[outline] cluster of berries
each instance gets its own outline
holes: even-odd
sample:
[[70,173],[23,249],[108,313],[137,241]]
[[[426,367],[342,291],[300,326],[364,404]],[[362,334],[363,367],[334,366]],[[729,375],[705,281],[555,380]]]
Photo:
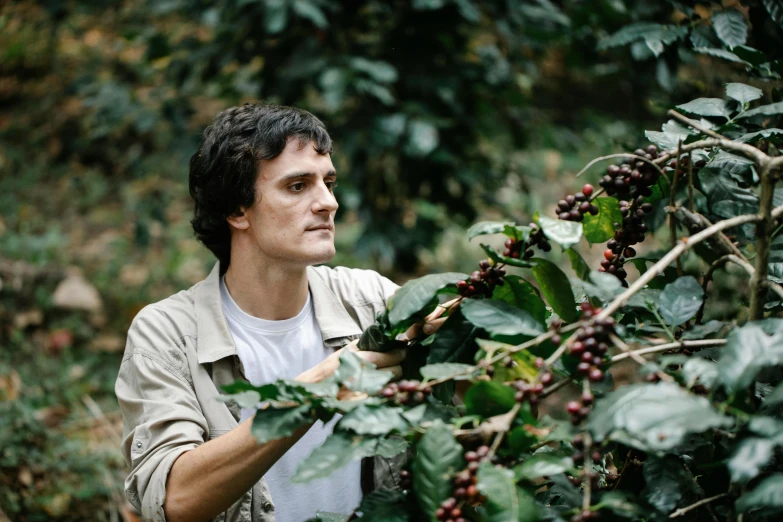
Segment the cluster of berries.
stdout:
[[564,199],[559,201],[556,210],[559,219],[571,221],[582,221],[584,215],[588,213],[592,215],[597,215],[600,209],[589,201],[595,188],[589,184],[584,184],[582,191],[572,195],[567,195]]
[[453,496],[442,502],[435,514],[437,519],[444,522],[468,522],[462,516],[462,510],[460,506],[464,504],[478,504],[484,500],[478,491],[476,486],[477,480],[477,472],[481,462],[488,460],[490,450],[488,446],[484,445],[479,447],[476,451],[468,451],[463,455],[467,463],[466,468],[457,473],[454,480],[454,485]]
[[[536,406],[539,401],[539,395],[543,392],[544,387],[552,383],[554,375],[545,369],[542,369],[537,376],[536,382],[530,383],[522,379],[518,379],[513,382],[513,386],[516,390],[515,398],[518,403],[527,402],[532,406]],[[545,361],[541,358],[537,358],[535,363],[538,368],[543,368]]]
[[[631,162],[633,164],[627,162],[620,165],[611,165],[607,168],[607,172],[598,184],[606,190],[608,195],[612,196],[616,195],[622,197],[628,196],[635,199],[638,195],[649,196],[652,192],[651,186],[657,182],[659,174],[656,168],[649,163],[640,159]],[[650,160],[657,158],[658,154],[656,145],[649,145],[646,150],[638,149],[633,153],[637,156]]]
[[551,252],[551,246],[542,229],[535,223],[530,223],[529,226],[531,230],[527,240],[523,242],[510,238],[505,241],[503,254],[505,257],[530,259],[534,254],[533,247],[537,247],[544,252]]
[[610,273],[616,276],[626,286],[627,273],[623,267],[625,260],[636,256],[636,250],[631,246],[643,241],[648,227],[643,221],[646,215],[653,210],[652,204],[644,202],[644,196],[638,196],[633,201],[620,200],[619,204],[622,217],[622,223],[614,223],[616,230],[614,236],[608,243],[599,271]]
[[[580,465],[584,464],[585,459],[584,448],[585,450],[584,440],[582,435],[576,435],[572,441],[572,445],[578,451],[571,456],[576,465]],[[602,455],[600,451],[594,450],[591,454],[592,462],[597,464],[601,463]]]
[[465,297],[483,296],[488,298],[491,297],[495,287],[504,285],[503,277],[505,277],[505,269],[494,266],[489,260],[485,259],[479,262],[480,270],[474,271],[468,280],[457,282],[457,289],[460,296]]
[[393,401],[398,404],[414,406],[424,402],[426,395],[431,394],[431,388],[419,389],[421,382],[416,380],[400,380],[402,381],[389,383],[381,392],[382,396]]

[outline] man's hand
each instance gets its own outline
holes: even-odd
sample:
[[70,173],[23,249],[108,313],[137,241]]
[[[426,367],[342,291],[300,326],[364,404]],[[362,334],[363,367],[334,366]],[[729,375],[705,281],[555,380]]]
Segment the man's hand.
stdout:
[[323,361],[316,366],[304,372],[295,379],[304,382],[318,382],[332,375],[340,365],[340,356],[347,351],[353,352],[362,359],[373,364],[379,369],[390,371],[398,378],[402,376],[401,362],[405,357],[408,351],[403,349],[386,352],[360,351],[357,349],[358,339],[331,354]]
[[443,304],[439,304],[433,312],[427,316],[423,322],[415,323],[404,333],[399,336],[399,340],[410,341],[418,337],[423,333],[425,335],[431,335],[438,331],[448,317],[440,317],[446,312],[454,309],[459,306],[462,298],[456,298]]

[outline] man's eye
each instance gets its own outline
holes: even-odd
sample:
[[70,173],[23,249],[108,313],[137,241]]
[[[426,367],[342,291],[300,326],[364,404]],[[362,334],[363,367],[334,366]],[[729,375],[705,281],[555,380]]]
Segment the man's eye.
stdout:
[[295,192],[300,192],[304,189],[305,185],[306,184],[301,182],[299,183],[292,184],[290,188]]
[[332,182],[327,182],[326,184],[330,191],[333,191],[337,186],[338,188],[338,182],[336,181],[330,181]]

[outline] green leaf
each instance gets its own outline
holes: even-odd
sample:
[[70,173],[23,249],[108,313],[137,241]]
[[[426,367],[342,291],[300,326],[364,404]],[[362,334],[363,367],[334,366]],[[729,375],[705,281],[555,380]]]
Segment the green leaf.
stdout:
[[730,472],[732,482],[741,483],[745,483],[757,476],[766,465],[770,462],[774,455],[775,447],[778,445],[773,440],[766,438],[750,437],[740,441],[735,450],[727,465]]
[[529,268],[533,266],[535,261],[533,260],[521,259],[503,256],[490,246],[485,244],[480,244],[481,248],[483,249],[490,259],[497,263],[503,263],[511,266]]
[[506,302],[529,313],[543,326],[545,323],[547,314],[546,305],[541,298],[539,292],[531,283],[517,275],[512,274],[505,277],[503,286],[497,286],[493,292],[492,299]]
[[366,438],[342,432],[335,432],[327,437],[323,445],[314,449],[311,454],[302,461],[290,482],[295,483],[305,483],[328,476],[335,471],[358,459],[373,455],[378,442],[376,438]]
[[361,435],[386,435],[392,432],[405,432],[408,428],[408,424],[402,416],[402,409],[388,406],[377,406],[363,405],[354,409],[348,413],[340,420],[338,425],[340,429],[349,430]]
[[713,428],[730,426],[733,420],[718,413],[706,398],[688,393],[677,385],[669,382],[662,382],[655,384],[634,384],[623,387],[598,400],[589,420],[589,427],[596,440],[603,441],[607,439],[616,440],[643,451],[670,451],[685,441],[687,436],[693,433],[699,433]]
[[721,349],[721,356],[718,362],[719,381],[731,395],[747,388],[753,382],[760,371],[766,368],[783,364],[783,331],[777,321],[769,320],[750,322],[741,327],[733,329],[727,337],[727,344]]
[[726,50],[717,48],[697,47],[692,51],[702,54],[718,57],[732,62],[744,64],[750,66],[751,64],[747,62],[735,54]]
[[622,222],[622,216],[620,212],[618,200],[612,197],[598,197],[591,202],[599,208],[599,212],[597,215],[585,214],[583,219],[585,239],[592,244],[605,242],[612,238],[615,232],[613,224],[616,222]]
[[381,391],[383,388],[394,376],[392,372],[385,370],[377,370],[375,365],[363,359],[354,353],[350,352],[345,352],[340,357],[340,365],[334,374],[337,381],[350,390],[358,392],[363,392],[373,395]]
[[668,514],[678,507],[696,499],[689,473],[684,467],[679,458],[670,455],[662,458],[654,457],[648,458],[643,465],[643,474],[645,482],[645,487],[641,494],[642,498],[660,512],[664,514]]
[[754,132],[745,134],[738,138],[737,141],[754,144],[763,139],[767,140],[771,140],[776,143],[781,143],[783,140],[783,129],[775,128],[769,128]]
[[597,505],[602,508],[606,508],[619,517],[635,520],[641,519],[646,510],[634,503],[627,493],[615,491],[611,491],[601,496],[600,503]]
[[271,35],[279,33],[286,27],[288,18],[288,4],[280,0],[273,0],[265,4],[264,23],[266,31]]
[[599,41],[597,46],[598,50],[605,50],[609,48],[626,45],[638,41],[642,40],[646,42],[660,42],[663,44],[670,44],[677,40],[685,37],[688,33],[688,28],[684,26],[679,26],[665,25],[650,23],[635,23],[624,27],[614,34]]
[[713,14],[712,19],[713,26],[719,38],[727,47],[732,48],[746,43],[748,28],[744,17],[738,10],[724,10]]
[[696,356],[692,356],[684,364],[682,368],[682,374],[688,387],[693,387],[697,381],[710,389],[718,376],[718,368],[715,362]]
[[691,276],[682,276],[672,283],[666,285],[661,295],[659,307],[659,311],[665,322],[671,326],[678,326],[690,320],[698,311],[703,301],[703,290],[701,286],[695,278]]
[[783,473],[775,473],[767,477],[761,481],[750,491],[741,496],[736,502],[736,506],[739,511],[744,513],[760,509],[763,513],[772,514],[783,512]]
[[389,312],[389,321],[393,327],[418,313],[436,296],[438,291],[449,285],[455,284],[459,281],[467,279],[467,274],[447,272],[439,274],[433,274],[409,281],[397,290],[389,300],[388,306]]
[[528,312],[502,301],[475,299],[464,299],[460,307],[465,317],[476,326],[485,330],[492,336],[504,335],[508,336],[521,335],[533,337],[543,333],[544,329],[538,321]]
[[280,439],[291,435],[295,430],[311,421],[310,409],[310,405],[301,405],[290,408],[268,408],[257,410],[253,421],[252,432],[259,444],[263,444],[270,441]]
[[376,455],[388,459],[397,456],[408,448],[409,444],[405,439],[394,437],[396,438],[386,438],[378,440],[373,452],[366,456]]
[[588,276],[591,270],[589,266],[582,257],[579,253],[572,249],[568,249],[566,252],[570,260],[572,268],[578,277],[583,280],[587,279]]
[[589,277],[589,281],[582,282],[584,291],[588,296],[597,298],[603,302],[609,301],[621,293],[624,289],[621,282],[617,277],[607,273],[595,271],[591,271]]
[[362,351],[371,351],[384,352],[396,349],[405,348],[408,342],[395,340],[395,332],[389,322],[388,315],[388,311],[384,310],[376,315],[376,321],[363,332],[357,345],[358,349]]
[[550,218],[545,216],[538,217],[538,223],[547,238],[560,245],[564,250],[579,242],[582,236],[582,224],[578,222]]
[[314,2],[303,0],[295,0],[293,3],[293,10],[301,17],[309,20],[317,27],[321,29],[327,28],[329,24],[322,10]]
[[434,340],[430,345],[430,350],[426,360],[427,364],[451,362],[461,362],[465,363],[472,362],[476,344],[475,339],[480,330],[465,318],[459,308],[456,312],[452,313],[434,336]]
[[678,106],[676,107],[685,112],[702,116],[720,116],[728,119],[730,115],[730,111],[725,100],[716,98],[699,98]]
[[758,212],[759,204],[758,196],[751,190],[739,186],[737,182],[726,169],[715,169],[709,167],[699,170],[698,178],[709,203],[711,211],[719,216],[728,218],[740,215]]
[[481,381],[472,385],[467,391],[464,398],[467,415],[480,415],[486,418],[506,413],[511,410],[515,403],[515,390],[499,382],[493,381]]
[[448,426],[436,420],[421,438],[416,446],[416,455],[412,463],[413,479],[413,491],[422,509],[432,520],[437,509],[442,502],[451,496],[453,475],[464,467],[463,448],[455,439]]
[[763,90],[741,83],[728,83],[726,86],[726,92],[727,96],[739,102],[742,108],[751,101],[761,98],[763,95]]
[[539,519],[535,502],[527,493],[516,487],[514,477],[510,470],[497,468],[488,462],[484,462],[479,467],[477,475],[478,481],[476,485],[480,493],[487,499],[485,505],[487,522],[532,522]]
[[570,457],[560,456],[549,453],[540,453],[530,457],[514,468],[514,473],[517,479],[524,479],[531,480],[546,476],[556,475],[573,469],[574,465],[573,461]]
[[360,505],[357,511],[362,513],[360,520],[364,522],[408,522],[408,517],[405,502],[405,496],[401,491],[385,490],[376,490],[364,496]]
[[217,398],[222,402],[234,402],[241,408],[251,408],[256,407],[261,400],[259,392],[254,390],[247,390],[231,395],[222,395]]
[[553,263],[547,260],[541,259],[535,259],[536,263],[532,270],[541,290],[547,301],[554,311],[567,322],[573,322],[579,319],[579,315],[576,309],[574,295],[566,275]]
[[760,115],[767,116],[773,116],[783,114],[783,102],[777,102],[772,104],[764,105],[760,106],[740,114],[735,118],[738,120]]
[[438,363],[434,364],[429,364],[421,367],[420,372],[423,378],[429,380],[452,378],[456,380],[463,380],[471,378],[471,373],[474,368],[473,365],[458,363]]
[[475,224],[468,229],[467,233],[469,241],[478,236],[483,235],[489,235],[503,233],[507,225],[511,225],[511,223],[503,222],[482,221]]

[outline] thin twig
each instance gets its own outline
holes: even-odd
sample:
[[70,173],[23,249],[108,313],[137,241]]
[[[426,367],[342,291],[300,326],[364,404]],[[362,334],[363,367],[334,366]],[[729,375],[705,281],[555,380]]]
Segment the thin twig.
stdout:
[[[635,361],[642,366],[646,365],[649,362],[636,352],[635,352],[621,339],[616,334],[611,334],[610,337],[613,344]],[[673,381],[673,378],[664,372],[659,370],[654,373],[663,381]]]
[[[679,180],[681,170],[680,153],[682,144],[682,140],[678,141],[677,153],[674,176],[670,189],[670,208],[676,208],[676,198],[677,184]],[[677,222],[674,213],[669,213],[669,220],[671,239],[672,248],[676,246],[677,240]],[[680,258],[676,258],[676,265],[678,277],[682,276],[684,272]]]
[[724,339],[704,339],[700,340],[681,341],[650,346],[634,350],[630,352],[615,355],[610,359],[610,363],[613,364],[630,357],[638,356],[669,351],[684,348],[694,348],[698,349],[724,345],[728,342]]
[[761,180],[759,218],[756,225],[756,250],[757,254],[755,266],[756,272],[751,278],[750,285],[751,289],[749,313],[750,320],[758,320],[762,318],[764,310],[765,292],[767,277],[769,254],[771,246],[771,240],[769,232],[771,232],[773,223],[772,214],[773,197],[776,181],[774,174],[770,170],[769,165],[762,164],[760,175]]
[[659,166],[659,162],[656,160],[651,160],[642,156],[630,153],[618,153],[597,158],[588,163],[576,176],[577,177],[581,176],[585,171],[598,162],[609,159],[622,158],[628,158],[642,161],[649,164],[655,168],[664,179],[669,182],[668,177]]
[[691,505],[677,510],[672,513],[668,518],[676,518],[685,514],[692,510],[719,499],[728,496],[728,493],[723,493],[718,495],[701,500]]
[[719,134],[718,133],[704,127],[699,123],[695,121],[690,119],[678,112],[673,110],[669,110],[668,113],[669,115],[702,133],[717,139],[729,139]]
[[[584,483],[585,485],[583,494],[582,511],[589,511],[591,503],[591,491],[593,470],[592,469],[592,440],[589,431],[585,431],[583,434],[584,446],[583,452],[584,456]],[[590,394],[590,389],[589,380],[585,379],[583,382],[583,394]]]
[[689,208],[690,212],[694,212],[694,195],[693,172],[693,164],[692,155],[690,151],[688,154],[688,167],[689,169],[688,174],[688,178]]

